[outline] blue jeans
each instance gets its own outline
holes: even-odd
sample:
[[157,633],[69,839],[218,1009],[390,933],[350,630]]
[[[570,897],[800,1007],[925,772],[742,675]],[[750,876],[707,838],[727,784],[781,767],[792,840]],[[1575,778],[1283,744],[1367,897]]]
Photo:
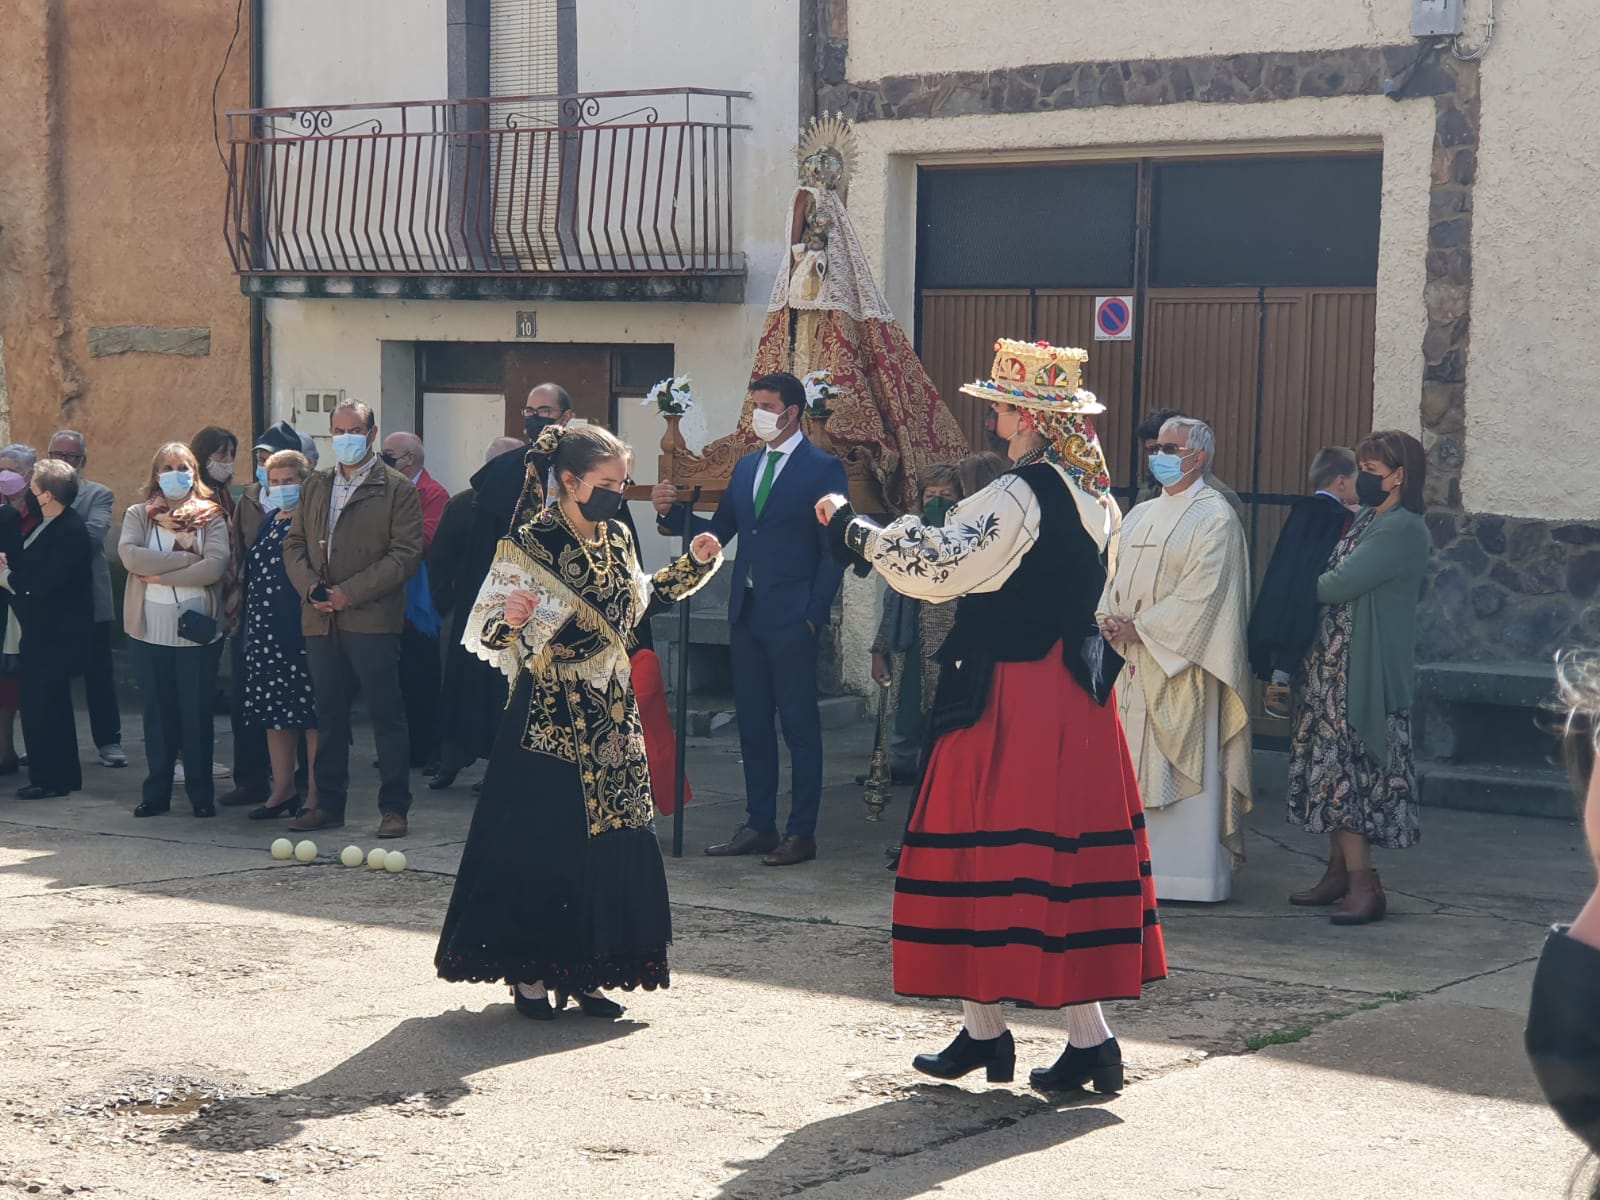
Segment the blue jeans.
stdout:
[[154,809],[170,808],[175,768],[181,756],[185,773],[185,792],[196,809],[214,804],[213,758],[214,744],[213,707],[222,640],[206,645],[160,646],[130,638],[128,644],[141,698],[148,773],[142,787],[142,802]]

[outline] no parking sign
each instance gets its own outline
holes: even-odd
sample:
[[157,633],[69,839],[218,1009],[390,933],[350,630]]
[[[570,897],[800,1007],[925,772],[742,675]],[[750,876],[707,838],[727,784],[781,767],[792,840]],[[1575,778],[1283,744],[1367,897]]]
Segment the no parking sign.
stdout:
[[1096,297],[1095,320],[1095,341],[1130,341],[1133,336],[1133,297],[1129,296]]

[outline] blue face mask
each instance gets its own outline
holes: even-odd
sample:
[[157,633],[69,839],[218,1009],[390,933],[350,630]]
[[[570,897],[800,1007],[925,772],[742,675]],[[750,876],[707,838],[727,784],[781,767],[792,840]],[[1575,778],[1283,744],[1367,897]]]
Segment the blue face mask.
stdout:
[[1164,487],[1171,486],[1180,481],[1185,473],[1182,456],[1173,454],[1157,453],[1149,456],[1148,462],[1153,478]]
[[340,464],[347,466],[357,465],[367,457],[370,448],[367,436],[362,433],[333,434],[332,447],[335,457]]
[[269,486],[266,466],[262,465],[257,467],[255,472],[255,476],[258,483],[263,490]]
[[159,473],[157,481],[164,496],[171,500],[180,500],[192,491],[194,485],[193,474],[187,470],[174,470]]
[[301,492],[301,484],[281,485],[270,489],[271,499],[274,509],[285,511],[293,510],[299,503]]

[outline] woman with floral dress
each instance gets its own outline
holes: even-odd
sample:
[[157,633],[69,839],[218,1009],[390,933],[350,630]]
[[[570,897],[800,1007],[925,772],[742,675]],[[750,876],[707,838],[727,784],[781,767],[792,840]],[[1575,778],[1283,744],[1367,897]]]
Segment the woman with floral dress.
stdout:
[[[245,728],[265,730],[274,786],[267,800],[248,815],[254,821],[296,815],[301,808],[294,784],[299,735],[305,732],[308,764],[315,761],[316,745],[314,697],[301,622],[301,601],[287,575],[282,545],[311,465],[297,451],[279,451],[268,457],[263,498],[273,506],[244,557],[245,593],[243,624],[244,665],[242,722]],[[308,770],[310,808],[316,808],[315,774]]]
[[1316,588],[1321,609],[1317,637],[1306,659],[1304,688],[1293,719],[1288,798],[1289,820],[1330,838],[1330,860],[1319,884],[1290,896],[1291,905],[1318,906],[1340,903],[1330,914],[1334,925],[1362,924],[1383,918],[1387,900],[1371,858],[1371,846],[1402,850],[1418,841],[1417,791],[1410,720],[1415,681],[1416,615],[1431,542],[1422,514],[1426,456],[1420,443],[1408,433],[1374,432],[1357,449],[1357,495],[1364,508],[1334,550]]

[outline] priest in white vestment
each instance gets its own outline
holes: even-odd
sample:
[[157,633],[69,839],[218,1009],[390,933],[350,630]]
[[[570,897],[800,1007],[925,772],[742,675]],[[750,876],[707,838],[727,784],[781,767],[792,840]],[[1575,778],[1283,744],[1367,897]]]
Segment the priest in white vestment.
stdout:
[[1214,450],[1214,434],[1202,421],[1176,417],[1165,424],[1149,465],[1164,489],[1156,498],[1133,508],[1122,525],[1120,547],[1100,607],[1101,631],[1127,658],[1118,688],[1118,701],[1145,808],[1157,896],[1160,900],[1216,902],[1230,898],[1232,873],[1243,860],[1242,818],[1251,806],[1251,730],[1245,697],[1249,679],[1246,640],[1250,580],[1244,532],[1236,513],[1206,479]]

